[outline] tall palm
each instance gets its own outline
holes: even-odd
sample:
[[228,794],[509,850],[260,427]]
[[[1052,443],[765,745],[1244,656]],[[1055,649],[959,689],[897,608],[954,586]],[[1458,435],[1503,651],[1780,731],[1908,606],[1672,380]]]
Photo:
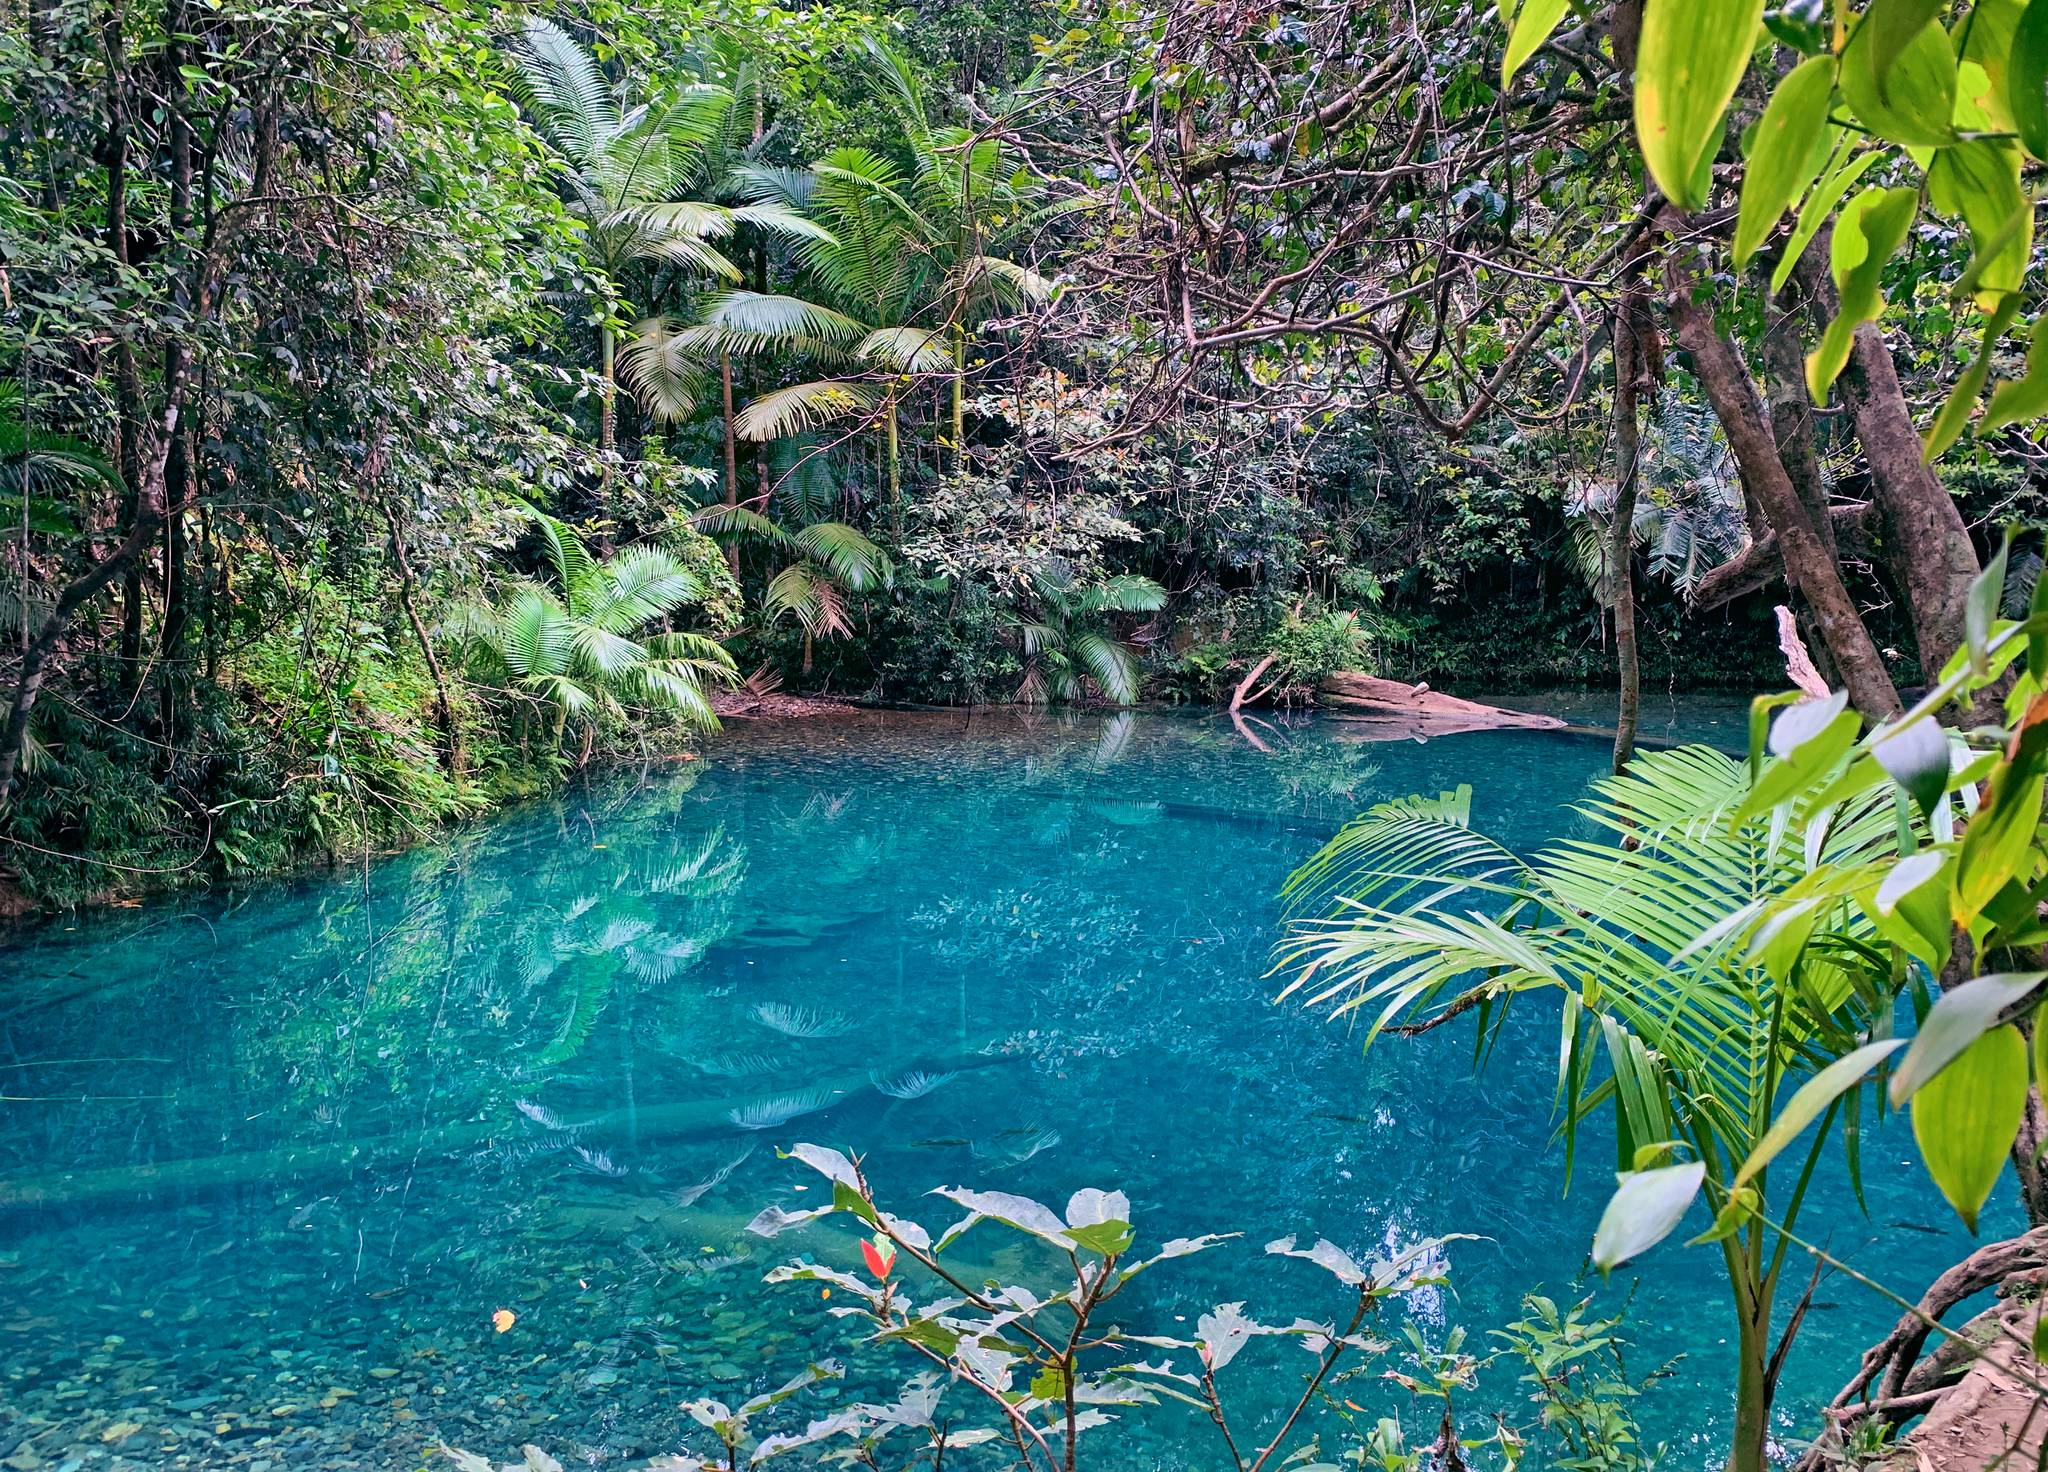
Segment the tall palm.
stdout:
[[1470,828],[1470,789],[1380,804],[1352,823],[1288,880],[1294,916],[1278,965],[1295,976],[1285,991],[1338,1014],[1369,1013],[1369,1042],[1390,1027],[1429,1030],[1470,1012],[1492,1042],[1511,1003],[1531,993],[1561,993],[1564,1017],[1558,1090],[1568,1142],[1591,1114],[1612,1110],[1623,1184],[1604,1218],[1593,1256],[1605,1266],[1652,1245],[1642,1209],[1668,1210],[1667,1233],[1702,1185],[1717,1208],[1750,1191],[1751,1215],[1720,1238],[1738,1322],[1738,1424],[1731,1468],[1760,1472],[1775,1370],[1770,1344],[1772,1304],[1805,1187],[1829,1130],[1823,1125],[1795,1182],[1780,1198],[1752,1159],[1770,1130],[1779,1091],[1888,1030],[1892,992],[1873,985],[1862,961],[1875,931],[1857,899],[1880,881],[1899,851],[1898,819],[1888,792],[1868,792],[1839,806],[1807,796],[1786,811],[1754,814],[1747,767],[1704,747],[1639,756],[1624,775],[1602,779],[1578,810],[1607,839],[1559,841],[1527,861]]
[[1127,573],[1084,584],[1062,569],[1038,578],[1032,587],[1038,614],[1015,625],[1025,658],[1025,670],[1017,695],[1025,702],[1070,701],[1082,695],[1091,682],[1104,698],[1117,705],[1133,705],[1139,697],[1142,681],[1137,648],[1114,631],[1114,615],[1156,612],[1165,605],[1166,591],[1152,579]]
[[983,249],[991,218],[1014,224],[1023,192],[1002,176],[1004,153],[993,140],[975,138],[962,129],[931,127],[917,77],[893,51],[870,42],[914,165],[909,175],[883,155],[862,147],[834,150],[805,170],[751,166],[740,171],[751,199],[800,212],[822,229],[819,237],[800,242],[796,259],[811,289],[806,298],[728,291],[707,307],[705,325],[732,333],[734,350],[797,352],[834,371],[829,377],[791,385],[753,399],[737,418],[741,434],[758,441],[779,438],[851,418],[877,427],[893,529],[901,532],[900,412],[906,389],[919,377],[944,372],[950,381],[955,456],[962,440],[966,330],[993,310],[1048,298],[1053,286],[1037,273]]
[[730,682],[736,675],[731,657],[717,641],[703,634],[660,629],[679,611],[702,598],[706,589],[698,575],[669,553],[654,547],[629,547],[600,562],[568,528],[550,517],[536,516],[548,553],[554,584],[522,580],[495,604],[471,604],[456,610],[446,626],[479,676],[547,712],[557,748],[571,722],[583,726],[585,756],[599,715],[625,716],[635,709],[669,712],[698,729],[716,729],[718,722],[705,693],[709,684]]
[[1026,266],[987,251],[990,234],[1019,225],[1033,207],[1039,189],[999,140],[958,126],[934,127],[922,79],[902,55],[872,36],[864,43],[885,84],[885,93],[914,161],[914,193],[925,228],[924,246],[942,272],[940,302],[952,352],[951,437],[956,464],[964,453],[965,346],[968,331],[991,314],[1050,299],[1054,284]]
[[600,343],[600,448],[604,461],[601,472],[608,497],[616,432],[617,325],[628,305],[622,287],[635,264],[667,264],[697,278],[736,282],[742,274],[717,245],[743,224],[801,235],[817,232],[800,215],[771,201],[732,205],[704,197],[707,184],[724,173],[712,161],[730,142],[734,121],[734,95],[726,86],[687,80],[656,99],[628,106],[587,49],[551,20],[530,17],[513,48],[520,90],[533,122],[559,156],[563,196],[582,230],[584,251],[596,278],[595,315]]

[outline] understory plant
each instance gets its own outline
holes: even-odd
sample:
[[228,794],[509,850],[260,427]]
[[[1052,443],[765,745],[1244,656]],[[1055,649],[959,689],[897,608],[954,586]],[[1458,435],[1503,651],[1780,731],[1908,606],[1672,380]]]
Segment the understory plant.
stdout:
[[[828,1179],[831,1203],[796,1211],[769,1205],[748,1226],[771,1239],[837,1216],[857,1225],[858,1272],[803,1257],[770,1270],[766,1283],[815,1285],[829,1315],[859,1330],[863,1347],[891,1352],[918,1366],[892,1397],[837,1406],[780,1430],[765,1429],[769,1411],[847,1372],[842,1361],[827,1358],[735,1407],[711,1398],[683,1402],[685,1450],[654,1458],[648,1472],[739,1472],[801,1452],[806,1464],[875,1468],[1010,1467],[1019,1472],[1074,1472],[1096,1458],[1125,1465],[1133,1410],[1179,1407],[1215,1436],[1213,1465],[1249,1472],[1265,1469],[1466,1467],[1476,1458],[1513,1472],[1534,1436],[1572,1459],[1556,1464],[1612,1472],[1648,1472],[1663,1450],[1644,1446],[1629,1407],[1646,1385],[1626,1373],[1617,1322],[1531,1294],[1522,1319],[1494,1333],[1495,1350],[1482,1354],[1457,1326],[1431,1335],[1403,1305],[1447,1283],[1446,1237],[1417,1239],[1363,1263],[1326,1238],[1304,1247],[1292,1236],[1266,1244],[1267,1256],[1309,1262],[1337,1283],[1326,1318],[1254,1319],[1243,1301],[1219,1303],[1198,1315],[1191,1335],[1149,1333],[1159,1305],[1125,1295],[1159,1265],[1229,1246],[1237,1233],[1176,1238],[1141,1248],[1125,1193],[1091,1188],[1074,1192],[1062,1213],[1024,1195],[953,1187],[932,1191],[965,1213],[940,1233],[883,1206],[857,1157],[805,1142],[784,1154]],[[1526,1428],[1496,1410],[1482,1436],[1461,1437],[1458,1407],[1495,1363],[1518,1370],[1536,1421]],[[1246,1394],[1234,1365],[1257,1341],[1300,1352],[1300,1389],[1275,1402]],[[1399,1416],[1367,1409],[1388,1384],[1406,1393],[1423,1412],[1415,1437]],[[992,1275],[984,1263],[1025,1258],[1039,1269],[1023,1282]],[[538,1447],[503,1472],[548,1472],[557,1464]],[[494,1472],[487,1458],[448,1449],[464,1472]],[[845,1232],[818,1246],[845,1247]]]
[[456,608],[445,626],[472,673],[513,703],[522,721],[539,716],[549,742],[558,750],[572,725],[582,733],[582,757],[587,759],[598,719],[640,712],[666,713],[699,730],[717,727],[707,688],[734,678],[734,662],[720,643],[706,634],[663,627],[706,594],[705,581],[681,559],[657,546],[628,547],[600,560],[560,521],[535,513],[554,581],[517,581],[495,604],[473,603]]
[[1064,568],[1055,567],[1033,580],[1031,602],[1035,612],[1018,620],[1014,628],[1024,656],[1024,672],[1016,697],[1028,703],[1065,703],[1080,699],[1092,688],[1111,704],[1130,705],[1138,700],[1142,684],[1138,647],[1116,628],[1116,616],[1155,613],[1166,605],[1166,591],[1150,578],[1126,573],[1084,583]]
[[[2037,593],[2023,620],[1997,619],[2009,553],[2002,549],[1972,586],[1968,639],[1934,688],[1905,714],[1872,729],[1793,652],[1801,690],[1756,702],[1747,762],[1697,747],[1637,757],[1624,774],[1599,781],[1577,811],[1602,836],[1558,841],[1526,860],[1472,829],[1469,790],[1383,802],[1355,821],[1289,879],[1294,918],[1277,958],[1290,994],[1340,1015],[1369,1014],[1368,1041],[1473,1019],[1488,1057],[1514,1004],[1537,992],[1562,1001],[1557,1096],[1568,1150],[1595,1113],[1612,1116],[1619,1178],[1591,1248],[1602,1270],[1650,1251],[1704,1198],[1711,1220],[1694,1240],[1722,1253],[1736,1324],[1734,1472],[1762,1469],[1776,1384],[1808,1298],[1772,1329],[1782,1275],[1794,1252],[1828,1260],[1797,1233],[1801,1205],[1827,1145],[1839,1137],[1860,1187],[1860,1126],[1867,1105],[1910,1106],[1921,1161],[1972,1230],[2010,1154],[2034,1224],[2048,1222],[2040,1177],[2037,1079],[2048,1072],[2047,1028],[2034,1016],[2032,1055],[2021,1025],[2041,1005],[2048,866],[2041,825],[2048,774],[2048,600]],[[1828,1425],[1897,1427],[1934,1408],[1937,1396],[1893,1402],[1930,1331],[1909,1315],[1905,1331],[1873,1352],[1832,1410]],[[1961,1270],[1998,1281],[1996,1253]],[[1905,1004],[1921,1017],[1910,1043],[1899,1031]]]

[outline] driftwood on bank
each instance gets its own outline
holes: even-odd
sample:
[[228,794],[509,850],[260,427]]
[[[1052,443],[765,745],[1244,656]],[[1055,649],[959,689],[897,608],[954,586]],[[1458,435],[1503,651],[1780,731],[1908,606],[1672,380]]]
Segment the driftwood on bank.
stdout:
[[1498,728],[1560,729],[1568,723],[1555,716],[1511,710],[1466,700],[1432,690],[1426,685],[1411,685],[1348,671],[1328,675],[1318,689],[1318,701],[1337,718],[1381,724],[1394,736],[1424,736]]
[[[1985,1245],[1941,1274],[1884,1339],[1865,1353],[1858,1373],[1823,1412],[1827,1428],[1797,1465],[1796,1472],[1822,1472],[1840,1458],[1850,1429],[1869,1419],[1896,1428],[1918,1422],[1869,1467],[1887,1472],[1979,1472],[1992,1467],[2039,1467],[2048,1433],[2048,1408],[2038,1390],[2043,1368],[2034,1358],[2031,1347],[2048,1285],[2048,1228],[2037,1227],[2018,1237]],[[1944,1314],[1991,1289],[2000,1299],[1922,1357]]]

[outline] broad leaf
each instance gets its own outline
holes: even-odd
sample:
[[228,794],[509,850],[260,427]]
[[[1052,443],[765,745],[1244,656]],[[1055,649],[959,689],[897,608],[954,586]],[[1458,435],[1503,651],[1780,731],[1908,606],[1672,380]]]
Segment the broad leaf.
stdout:
[[1745,1185],[1845,1093],[1859,1083],[1872,1067],[1906,1044],[1905,1039],[1887,1039],[1866,1044],[1825,1067],[1796,1091],[1739,1169],[1732,1184],[1735,1189]]
[[1778,84],[1758,124],[1743,183],[1733,258],[1738,269],[1747,264],[1770,234],[1789,205],[1809,186],[1823,164],[1822,153],[1835,66],[1832,56],[1815,56],[1800,64]]
[[1594,1264],[1605,1272],[1640,1255],[1660,1242],[1675,1229],[1699,1193],[1704,1180],[1705,1164],[1691,1162],[1622,1175],[1596,1230],[1592,1253]]
[[1992,974],[1972,979],[1942,993],[1919,1029],[1893,1077],[1889,1093],[1894,1106],[1904,1104],[1935,1079],[1962,1054],[1999,1023],[2000,1016],[2033,993],[2048,976],[2048,972]]
[[1707,204],[1710,151],[1718,146],[1728,106],[1747,66],[1763,18],[1764,0],[1649,0],[1644,8],[1635,81],[1635,119],[1640,147],[1654,179],[1668,198],[1682,210],[1697,210]]
[[1977,1038],[1952,1064],[1914,1096],[1911,1124],[1923,1158],[1939,1189],[1973,1232],[1979,1213],[1997,1181],[2019,1130],[2028,1092],[2028,1048],[2017,1027],[1999,1027]]
[[1840,300],[1838,313],[1826,330],[1821,343],[1807,359],[1808,388],[1816,403],[1824,403],[1836,378],[1849,359],[1856,327],[1881,315],[1886,303],[1880,289],[1884,267],[1906,238],[1917,209],[1918,195],[1912,188],[1868,189],[1845,206],[1837,219],[1833,235],[1831,265]]
[[1518,70],[1554,32],[1569,10],[1568,0],[1523,0],[1513,18],[1502,65],[1502,85],[1511,89]]

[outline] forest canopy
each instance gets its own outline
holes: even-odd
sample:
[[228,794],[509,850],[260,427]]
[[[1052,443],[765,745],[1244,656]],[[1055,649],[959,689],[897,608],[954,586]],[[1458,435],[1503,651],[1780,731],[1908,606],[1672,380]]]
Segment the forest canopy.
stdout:
[[[1780,603],[1819,670],[1880,717],[1962,646],[1969,590],[2005,522],[2038,519],[2033,202],[2048,18],[2020,0],[1943,5],[1448,3],[925,5],[902,11],[706,0],[530,6],[35,0],[10,8],[0,58],[0,615],[0,825],[12,887],[39,904],[181,876],[261,870],[402,841],[617,753],[685,742],[730,702],[781,689],[920,703],[1307,700],[1329,672],[1357,670],[1481,689],[1658,681],[1752,689],[1781,682]],[[2005,591],[2023,603],[2041,557],[2022,540]]]

